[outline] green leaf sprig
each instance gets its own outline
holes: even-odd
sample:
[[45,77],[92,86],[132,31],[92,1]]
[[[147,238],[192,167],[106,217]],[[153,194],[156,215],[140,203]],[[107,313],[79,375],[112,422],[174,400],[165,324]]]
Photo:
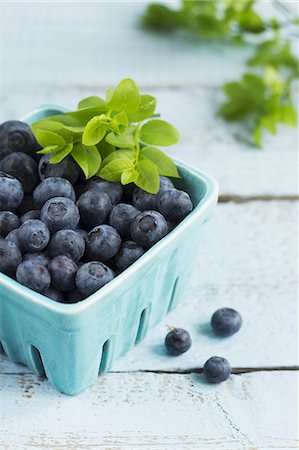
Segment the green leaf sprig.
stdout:
[[128,78],[121,81],[115,89],[107,89],[105,100],[95,96],[89,97],[79,102],[77,110],[59,115],[47,117],[33,124],[32,129],[38,142],[43,147],[38,154],[51,154],[50,163],[59,163],[69,154],[81,168],[87,178],[98,176],[109,181],[120,182],[124,185],[132,183],[150,193],[155,194],[159,191],[160,175],[178,178],[179,174],[174,162],[160,149],[155,146],[169,146],[178,142],[179,134],[175,127],[169,123],[159,119],[153,118],[156,107],[156,98],[150,95],[140,93],[134,81]]

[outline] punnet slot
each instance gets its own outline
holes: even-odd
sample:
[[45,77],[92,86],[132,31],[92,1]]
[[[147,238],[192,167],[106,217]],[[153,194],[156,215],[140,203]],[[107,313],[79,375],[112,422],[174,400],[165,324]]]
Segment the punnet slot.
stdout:
[[138,329],[136,337],[135,344],[137,344],[142,341],[145,336],[146,332],[147,332],[150,314],[150,306],[147,307],[142,310],[141,314]]
[[179,279],[179,277],[177,277],[174,282],[170,298],[170,300],[168,308],[168,312],[170,312],[176,305],[177,295],[177,291]]
[[108,367],[110,359],[111,347],[111,339],[108,339],[103,345],[102,350],[102,354],[100,363],[99,372],[100,374],[106,371]]
[[46,377],[46,374],[44,366],[41,355],[39,351],[35,346],[31,345],[30,345],[29,349],[31,361],[34,368],[34,369],[38,375],[42,377]]

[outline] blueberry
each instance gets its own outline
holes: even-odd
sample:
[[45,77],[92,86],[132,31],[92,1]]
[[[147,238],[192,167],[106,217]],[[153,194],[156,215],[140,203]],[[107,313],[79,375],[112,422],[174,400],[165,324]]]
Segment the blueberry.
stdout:
[[51,274],[52,282],[53,287],[63,292],[69,291],[75,288],[75,279],[76,273],[78,269],[77,264],[70,258],[64,255],[60,255],[53,258],[48,266],[48,268]]
[[240,314],[236,310],[229,308],[221,308],[214,313],[211,320],[211,325],[216,334],[224,337],[229,336],[238,332],[241,327],[242,323],[242,318]]
[[0,272],[10,276],[14,276],[16,269],[22,260],[22,256],[18,246],[14,243],[8,240],[0,239]]
[[170,331],[169,331],[165,338],[165,345],[169,353],[174,356],[177,356],[187,351],[191,347],[192,341],[190,335],[186,330],[179,328],[174,328]]
[[168,231],[169,234],[177,225],[178,224],[172,223],[174,222],[167,221]]
[[75,192],[76,198],[79,198],[86,190],[86,183],[82,182],[77,182],[73,187]]
[[209,358],[204,365],[203,369],[203,373],[206,379],[210,383],[220,383],[224,381],[229,378],[231,371],[231,367],[228,361],[224,358],[216,356],[212,356],[214,357]]
[[34,210],[35,207],[34,202],[32,195],[27,194],[26,196],[25,194],[22,202],[17,211],[19,216],[21,216],[25,214],[27,212],[31,210]]
[[35,152],[40,148],[29,125],[25,123],[16,120],[12,120],[3,123],[0,127],[0,160],[13,152],[21,152],[29,154],[27,155],[35,156]]
[[32,157],[24,153],[20,152],[14,152],[4,157],[0,163],[0,169],[5,172],[13,176],[18,179],[21,183],[23,187],[24,193],[32,193],[38,183],[38,177],[37,164]]
[[84,239],[84,241],[88,233],[87,231],[79,228],[75,228],[77,229],[75,231],[81,235]]
[[168,231],[168,227],[165,219],[159,212],[155,211],[143,211],[132,221],[130,229],[132,239],[145,248],[148,248],[152,246],[166,235]]
[[108,267],[102,263],[97,261],[92,261],[83,265],[78,271],[76,277],[76,285],[79,291],[86,297],[92,294],[109,282],[114,278],[114,272]]
[[19,240],[18,235],[18,229],[13,229],[15,230],[10,231],[5,238],[6,241],[12,242],[17,245],[17,246],[21,252],[22,254],[23,252],[24,254],[25,250],[22,246]]
[[63,255],[67,256],[77,262],[81,259],[84,253],[85,249],[85,241],[83,236],[76,230],[67,229],[63,229],[56,232],[51,238],[49,244],[48,250],[51,258],[53,258],[59,255]]
[[83,300],[84,298],[83,294],[76,288],[72,290],[66,293],[65,292],[65,297],[64,302],[67,303],[75,303]]
[[62,303],[64,302],[64,297],[63,293],[59,291],[51,286],[50,287],[43,291],[42,294],[47,297],[55,301]]
[[119,203],[122,197],[123,193],[123,189],[121,184],[120,183],[112,182],[100,179],[101,178],[94,178],[90,180],[89,181],[86,186],[86,190],[95,190],[106,193],[110,198],[112,204],[116,204]]
[[20,220],[21,224],[22,224],[27,221],[31,219],[40,219],[40,210],[30,210],[28,211],[20,217]]
[[140,245],[133,241],[126,241],[122,243],[120,248],[117,254],[115,255],[114,260],[116,268],[121,271],[125,270],[127,268],[135,262],[144,252],[144,251]]
[[124,203],[120,203],[115,205],[112,210],[109,217],[109,224],[117,230],[121,237],[125,239],[130,237],[130,225],[132,221],[140,212],[137,208],[129,204]]
[[40,293],[44,291],[49,288],[51,281],[51,276],[47,268],[43,265],[33,261],[24,261],[19,265],[17,269],[16,274],[17,281],[31,289]]
[[32,261],[38,263],[47,267],[50,262],[50,258],[48,256],[45,252],[39,252],[35,253],[28,253],[24,254],[23,259],[23,261]]
[[78,179],[80,171],[78,166],[71,156],[68,156],[61,161],[60,163],[56,164],[52,164],[49,162],[51,155],[46,154],[41,157],[38,167],[38,170],[41,181],[49,177],[58,177],[65,178],[70,181],[71,184],[74,185]]
[[168,178],[164,176],[160,176],[160,182],[159,193],[163,192],[167,190],[173,189],[174,187],[174,185],[172,181]]
[[71,199],[63,197],[55,197],[48,200],[43,206],[41,212],[41,219],[48,227],[52,233],[61,229],[75,229],[79,222],[80,217],[78,208],[74,202]]
[[105,261],[115,256],[119,249],[121,244],[121,239],[117,231],[112,227],[108,225],[101,225],[92,229],[88,234],[85,240],[86,242],[86,253],[90,260],[99,261]]
[[106,219],[112,208],[112,204],[110,198],[106,193],[96,190],[89,190],[82,194],[78,200],[77,205],[79,209],[80,213],[80,222],[83,227],[90,229],[105,222]]
[[30,219],[22,224],[18,230],[18,237],[23,249],[27,252],[37,252],[43,250],[48,244],[50,237],[50,233],[48,228],[45,223],[40,220],[36,219]]
[[73,187],[70,182],[66,179],[57,177],[50,177],[43,180],[36,188],[33,193],[33,197],[36,208],[39,209],[43,206],[45,202],[51,198],[56,197],[64,197],[69,198],[74,201],[76,200],[75,192]]
[[5,237],[10,231],[15,229],[19,227],[20,221],[18,217],[13,212],[9,211],[0,211],[0,236]]
[[165,177],[161,176],[160,179],[160,186],[158,194],[151,194],[146,192],[139,188],[137,188],[133,191],[132,202],[135,207],[142,211],[147,210],[157,210],[158,202],[158,195],[166,190],[173,188],[173,184],[172,181]]
[[24,193],[22,185],[19,180],[12,176],[4,172],[0,171],[0,210],[4,210],[14,211],[20,206],[24,196]]
[[168,220],[176,223],[182,220],[192,211],[193,207],[192,201],[187,193],[176,189],[168,190],[163,192],[158,195],[158,209],[161,214]]

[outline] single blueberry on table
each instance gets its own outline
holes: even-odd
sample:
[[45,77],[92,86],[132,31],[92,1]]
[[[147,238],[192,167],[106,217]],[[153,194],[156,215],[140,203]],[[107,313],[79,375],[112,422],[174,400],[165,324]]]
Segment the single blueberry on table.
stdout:
[[22,260],[22,256],[20,251],[17,245],[13,242],[0,238],[0,272],[10,276],[14,276],[17,268],[19,264],[20,264]]
[[133,192],[132,199],[132,204],[138,209],[142,211],[147,210],[157,210],[158,204],[158,195],[167,190],[174,188],[172,181],[165,177],[161,176],[160,179],[160,186],[159,190],[157,194],[151,194],[137,187]]
[[192,343],[190,335],[186,330],[179,328],[173,328],[166,336],[165,341],[165,345],[169,353],[174,356],[177,356],[185,352],[190,349]]
[[53,287],[60,291],[65,292],[70,291],[75,288],[75,278],[78,268],[77,264],[70,258],[64,255],[59,255],[52,259],[49,265],[48,264],[48,269],[51,275],[52,283]]
[[52,164],[49,162],[51,155],[46,154],[42,156],[39,162],[38,169],[39,175],[41,180],[50,177],[58,177],[65,178],[70,181],[71,184],[74,185],[78,179],[80,171],[79,167],[70,155],[63,159],[60,163],[56,164]]
[[24,254],[23,259],[23,261],[32,261],[38,263],[47,267],[50,262],[50,259],[48,255],[44,252],[39,252],[35,253],[28,253]]
[[112,208],[112,204],[109,196],[104,192],[97,190],[88,190],[82,194],[78,200],[77,205],[79,209],[80,215],[80,224],[85,228],[89,230],[95,226],[103,224],[105,221]]
[[20,220],[21,224],[22,224],[27,221],[31,219],[40,219],[40,210],[30,210],[28,211],[20,217]]
[[40,220],[36,219],[30,219],[22,224],[18,230],[18,237],[22,247],[26,252],[37,252],[43,250],[48,244],[50,237],[50,233],[48,228],[45,223]]
[[71,183],[67,179],[58,177],[50,177],[43,180],[36,188],[33,193],[33,197],[36,209],[40,209],[43,206],[45,202],[51,198],[56,197],[64,197],[69,198],[74,201],[76,200],[75,192],[73,187]]
[[143,248],[135,242],[133,241],[124,241],[121,245],[121,246],[117,254],[115,255],[114,260],[115,265],[118,270],[122,271],[124,270],[134,263],[144,252]]
[[51,286],[50,287],[43,291],[42,294],[47,297],[55,301],[62,303],[64,302],[64,297],[63,293],[56,289]]
[[76,230],[68,229],[64,229],[58,231],[54,234],[52,236],[49,243],[48,250],[50,257],[53,258],[59,255],[63,255],[67,256],[77,262],[81,259],[84,253],[85,249],[85,241],[83,236]]
[[113,207],[109,217],[109,224],[116,229],[122,238],[126,239],[130,238],[130,225],[132,221],[140,212],[140,211],[132,205],[124,203],[119,203]]
[[35,208],[34,201],[32,195],[30,194],[25,194],[21,204],[18,209],[17,212],[18,215],[21,216],[28,212],[28,211],[36,209]]
[[22,246],[19,240],[18,235],[18,229],[14,229],[9,232],[5,238],[5,240],[10,241],[8,242],[13,242],[19,249],[22,254],[23,252],[24,254],[25,250]]
[[5,211],[14,211],[21,205],[24,195],[24,191],[22,185],[19,180],[12,176],[0,170],[0,210]]
[[231,367],[228,361],[222,357],[214,356],[209,358],[204,365],[203,369],[203,373],[206,379],[210,383],[220,383],[224,381],[229,378],[231,371]]
[[19,227],[20,223],[20,221],[16,214],[10,211],[0,211],[0,236],[4,237],[11,231]]
[[23,187],[24,193],[32,193],[38,183],[38,177],[37,164],[32,157],[24,153],[20,152],[13,152],[2,159],[0,163],[0,169],[5,172],[13,176],[18,179],[21,183]]
[[238,332],[241,327],[242,323],[242,318],[240,314],[235,310],[231,308],[222,308],[216,311],[213,315],[211,319],[211,325],[215,333],[221,336],[225,337],[230,336]]
[[101,225],[92,229],[88,234],[85,240],[86,242],[86,254],[90,260],[97,261],[102,261],[104,262],[111,258],[115,256],[119,249],[121,244],[121,239],[118,232],[112,227],[108,225]]
[[16,278],[18,282],[31,289],[35,291],[40,293],[44,291],[50,287],[51,281],[51,276],[47,268],[43,265],[33,261],[23,261],[18,267],[16,273]]
[[12,120],[3,123],[0,127],[0,160],[13,152],[22,152],[32,156],[35,156],[36,151],[40,148],[29,125],[20,121]]
[[81,266],[77,272],[76,277],[76,285],[79,291],[86,297],[92,294],[109,282],[115,277],[114,272],[108,267],[104,264],[100,262],[96,261],[91,261]]
[[86,186],[86,190],[95,190],[106,193],[110,198],[112,204],[116,204],[119,203],[122,197],[123,193],[123,189],[121,183],[112,182],[100,179],[101,178],[96,177],[89,180]]
[[140,245],[145,248],[148,248],[152,246],[166,235],[168,231],[168,227],[165,219],[159,212],[155,211],[144,211],[136,216],[132,222],[130,228],[132,240],[136,241]]
[[55,197],[48,200],[43,206],[41,212],[41,219],[48,227],[52,234],[53,233],[61,229],[75,229],[79,222],[80,217],[78,208],[74,202],[71,199],[63,197]]
[[193,205],[188,193],[175,189],[167,190],[163,192],[158,195],[158,209],[161,214],[169,221],[177,223],[184,219],[193,209]]

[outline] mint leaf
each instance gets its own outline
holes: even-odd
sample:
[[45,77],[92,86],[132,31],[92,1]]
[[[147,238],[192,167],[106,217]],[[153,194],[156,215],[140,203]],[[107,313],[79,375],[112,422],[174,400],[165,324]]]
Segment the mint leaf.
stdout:
[[40,129],[36,129],[35,134],[35,136],[38,142],[42,147],[46,147],[50,145],[64,146],[65,144],[65,140],[58,134],[52,131],[44,130]]
[[106,88],[106,102],[109,103],[110,103],[111,100],[113,95],[114,89],[112,88],[108,88],[110,87]]
[[140,188],[152,194],[156,194],[159,190],[160,182],[158,169],[154,164],[149,161],[142,160],[137,163],[136,168],[138,172],[138,178],[135,180],[135,184]]
[[138,177],[139,174],[138,173],[134,168],[130,168],[124,170],[121,175],[121,183],[124,185],[126,185],[130,183],[135,182]]
[[134,113],[138,109],[140,102],[140,95],[137,87],[134,81],[128,78],[123,80],[122,80],[114,90],[112,94],[112,97],[109,103],[109,108],[114,109],[118,111],[123,111],[127,113]]
[[37,151],[37,154],[47,154],[54,153],[60,150],[61,148],[60,146],[52,145],[53,146],[48,146],[44,148],[41,150]]
[[95,146],[86,146],[80,143],[76,143],[71,151],[71,155],[83,171],[87,179],[95,175],[98,171],[100,167],[101,163],[101,158],[100,154],[98,150]]
[[138,109],[136,112],[129,115],[129,118],[131,122],[139,122],[151,117],[153,115],[156,108],[157,101],[156,98],[150,95],[143,94],[140,98],[140,104]]
[[101,169],[103,168],[112,161],[118,159],[123,158],[130,159],[132,164],[134,163],[135,159],[136,152],[133,150],[116,150],[108,155],[102,162]]
[[102,99],[96,96],[91,96],[82,100],[78,103],[78,109],[82,109],[91,107],[95,107],[106,108],[106,102]]
[[57,164],[61,162],[72,150],[73,148],[73,144],[71,143],[69,144],[66,145],[66,146],[59,150],[50,158],[49,162],[52,164]]
[[167,122],[158,119],[154,119],[145,123],[142,127],[140,131],[140,138],[144,143],[148,144],[164,146],[168,146],[177,143],[179,139],[179,134],[176,128]]
[[99,143],[103,138],[105,135],[107,131],[107,125],[103,123],[99,116],[95,116],[87,123],[83,133],[82,140],[82,144],[90,146],[95,145]]
[[99,176],[104,179],[110,181],[114,182],[118,182],[121,181],[121,176],[123,171],[132,167],[132,160],[128,158],[119,158],[113,160],[104,166],[99,172]]
[[111,145],[104,140],[102,140],[97,146],[98,149],[100,153],[102,160],[103,160],[108,156],[115,151],[115,147]]
[[105,138],[106,142],[116,147],[123,148],[135,148],[135,143],[134,134],[136,130],[136,126],[128,126],[130,127],[124,129],[121,133],[110,132]]
[[117,114],[113,117],[114,122],[115,120],[119,125],[128,126],[128,117],[126,113],[125,112],[121,112]]
[[139,155],[140,160],[144,160],[149,161],[156,165],[157,168],[160,176],[161,175],[163,176],[179,178],[180,176],[176,167],[172,160],[163,152],[157,148],[148,146],[143,148],[140,152],[140,157]]

